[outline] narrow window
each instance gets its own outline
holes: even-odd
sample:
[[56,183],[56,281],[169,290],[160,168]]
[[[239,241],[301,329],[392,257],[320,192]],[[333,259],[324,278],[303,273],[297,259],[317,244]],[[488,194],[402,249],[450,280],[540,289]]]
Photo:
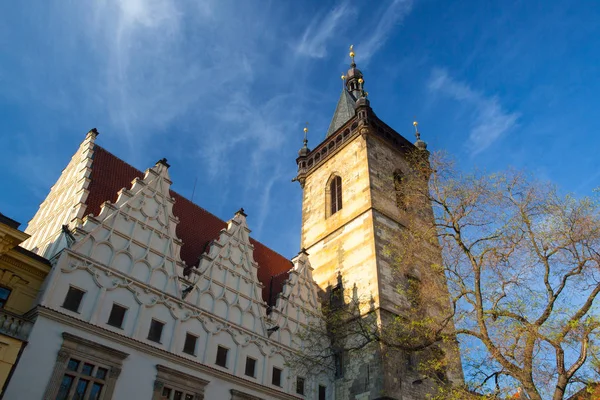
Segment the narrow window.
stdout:
[[319,385],[318,400],[326,400],[326,386],[323,385]]
[[127,308],[124,307],[114,303],[113,304],[109,317],[107,324],[113,326],[113,327],[122,328],[122,326],[127,309]]
[[0,308],[2,308],[4,307],[11,292],[11,290],[7,288],[3,287],[0,287]]
[[77,288],[70,286],[64,301],[62,307],[66,309],[74,312],[78,312],[81,302],[85,292]]
[[276,367],[273,367],[272,378],[272,383],[273,385],[281,387],[281,378],[282,370]]
[[218,346],[215,364],[225,368],[227,368],[227,361],[228,349],[224,347]]
[[337,350],[334,354],[334,358],[335,376],[336,379],[344,377],[343,376],[343,355],[341,351]]
[[154,341],[155,342],[160,343],[163,329],[165,324],[161,322],[154,319],[152,319],[150,327],[148,336],[148,340]]
[[330,192],[331,212],[330,216],[334,214],[338,211],[342,209],[342,182],[341,177],[335,176],[332,180],[330,184]]
[[396,171],[393,176],[394,180],[394,186],[396,198],[396,203],[398,208],[402,210],[406,210],[406,200],[405,189],[403,183],[404,176],[401,171]]
[[191,355],[195,355],[196,349],[196,345],[198,337],[192,334],[188,333],[186,335],[183,351],[184,352]]
[[344,305],[343,288],[341,285],[337,285],[331,289],[330,300],[330,306],[332,309],[336,309],[341,307]]
[[302,395],[304,395],[305,387],[305,379],[302,377],[297,377],[296,386],[296,393]]
[[256,360],[250,357],[247,357],[246,360],[245,370],[245,374],[246,376],[255,377],[256,361]]

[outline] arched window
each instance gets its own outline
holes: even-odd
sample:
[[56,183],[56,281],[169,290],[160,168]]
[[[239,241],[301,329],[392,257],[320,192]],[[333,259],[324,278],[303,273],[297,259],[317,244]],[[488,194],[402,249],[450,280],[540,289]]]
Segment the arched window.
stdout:
[[406,202],[405,189],[403,184],[404,176],[400,170],[395,171],[393,176],[394,182],[394,188],[396,196],[396,203],[398,207],[402,210],[406,210]]
[[330,215],[334,214],[338,211],[342,209],[342,182],[341,177],[335,176],[331,181],[329,186],[330,206]]

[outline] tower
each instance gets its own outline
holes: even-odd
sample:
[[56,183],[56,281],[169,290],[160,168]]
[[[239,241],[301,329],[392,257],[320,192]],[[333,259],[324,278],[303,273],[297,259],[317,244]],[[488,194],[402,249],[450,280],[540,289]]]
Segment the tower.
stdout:
[[[397,258],[402,249],[402,233],[411,217],[410,210],[402,206],[402,179],[411,171],[411,154],[427,158],[429,153],[417,130],[417,141],[413,144],[378,118],[372,110],[364,88],[364,77],[354,61],[354,50],[350,47],[351,67],[343,77],[344,85],[325,139],[312,150],[308,149],[306,139],[297,159],[298,171],[297,180],[303,188],[301,246],[308,252],[315,280],[324,294],[337,292],[369,299],[372,313],[376,314],[378,324],[385,325],[397,318],[408,317],[418,311],[427,315],[435,313],[426,303],[426,296],[419,295],[413,298],[402,287],[418,292],[425,282],[443,295],[446,289],[443,277],[433,271],[432,264],[439,263],[440,253],[438,247],[422,256],[423,261],[405,271],[399,267]],[[414,366],[426,358],[424,353],[414,354],[379,346],[376,350],[358,357],[341,354],[336,356],[335,365],[339,369],[336,390],[340,399],[423,399],[427,393],[435,392],[437,384],[432,380],[425,380]],[[441,374],[444,381],[461,382],[462,376],[457,346],[445,346],[441,352],[451,361]],[[415,307],[415,301],[423,301]]]

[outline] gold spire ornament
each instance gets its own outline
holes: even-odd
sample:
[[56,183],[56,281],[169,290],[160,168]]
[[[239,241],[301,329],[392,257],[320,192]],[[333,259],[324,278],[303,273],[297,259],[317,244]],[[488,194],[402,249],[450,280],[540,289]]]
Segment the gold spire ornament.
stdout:
[[354,61],[355,53],[353,47],[353,45],[350,45],[350,50],[349,54],[351,58],[352,64],[355,64],[355,59]]
[[416,120],[413,123],[414,128],[415,126],[415,133],[417,140],[420,140],[420,132],[418,130],[418,122]]
[[304,134],[304,141],[306,144],[307,140],[307,134],[309,129],[308,128],[309,123],[307,121],[305,124],[304,130],[303,128]]

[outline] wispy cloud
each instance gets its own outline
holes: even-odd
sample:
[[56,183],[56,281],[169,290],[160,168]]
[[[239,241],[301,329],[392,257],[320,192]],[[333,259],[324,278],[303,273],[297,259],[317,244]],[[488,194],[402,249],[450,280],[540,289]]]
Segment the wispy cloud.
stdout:
[[305,30],[299,43],[296,48],[296,54],[317,58],[324,58],[327,54],[327,46],[331,38],[335,35],[339,35],[340,31],[346,27],[351,25],[357,10],[346,1],[340,4],[325,14],[312,20]]
[[520,114],[517,112],[510,112],[504,109],[497,96],[486,96],[482,93],[471,88],[467,83],[456,80],[449,76],[447,70],[440,68],[435,68],[432,72],[429,80],[428,87],[430,91],[447,96],[474,110],[467,145],[473,156],[485,150],[496,141],[509,131],[516,127]]
[[413,4],[413,0],[394,0],[387,6],[382,7],[380,12],[373,20],[369,30],[362,36],[364,39],[357,44],[357,48],[360,52],[360,57],[361,63],[367,64],[371,58],[385,43],[389,36],[393,31],[404,19],[412,10]]

